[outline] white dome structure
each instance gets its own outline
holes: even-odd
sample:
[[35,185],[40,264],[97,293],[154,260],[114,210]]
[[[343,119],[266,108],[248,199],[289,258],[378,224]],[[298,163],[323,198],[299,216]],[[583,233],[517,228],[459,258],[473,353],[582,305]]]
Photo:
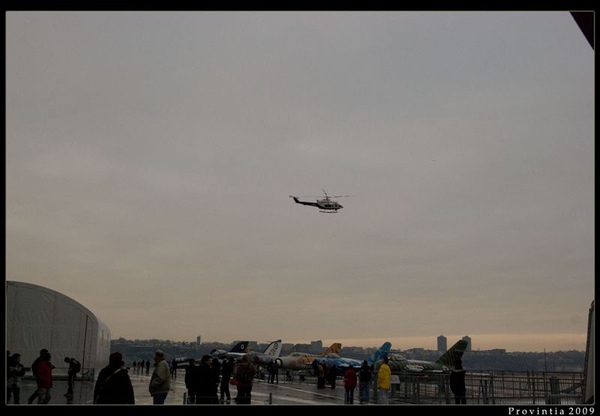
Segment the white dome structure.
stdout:
[[28,368],[38,356],[41,349],[45,348],[50,352],[55,369],[53,373],[58,376],[67,373],[68,364],[64,362],[64,357],[75,357],[82,365],[80,377],[93,380],[100,369],[107,365],[111,346],[111,334],[109,328],[88,309],[74,300],[56,291],[40,286],[22,282],[6,281],[6,349],[13,353],[21,353],[21,363]]

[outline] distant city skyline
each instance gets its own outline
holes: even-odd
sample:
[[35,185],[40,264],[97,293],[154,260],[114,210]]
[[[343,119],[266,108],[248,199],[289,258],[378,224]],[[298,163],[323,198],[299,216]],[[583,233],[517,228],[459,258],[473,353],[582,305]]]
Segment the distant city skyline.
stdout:
[[[569,351],[573,350],[585,352],[587,339],[586,335],[581,337],[573,334],[556,334],[556,336],[524,334],[520,336],[505,334],[481,335],[473,337],[469,335],[443,335],[447,340],[447,348],[465,337],[470,337],[470,351],[503,349],[509,352],[544,352]],[[329,345],[334,342],[341,342],[343,347],[377,348],[385,341],[391,342],[393,350],[405,350],[419,348],[430,350],[437,350],[438,335],[431,337],[409,337],[383,338],[366,340],[361,338],[341,339],[318,339],[286,341],[282,339],[283,344],[304,344],[309,345],[314,342],[320,340],[324,346]],[[210,339],[204,336],[196,336],[195,339],[168,339],[174,342],[182,342],[197,343],[198,339],[202,339],[201,344],[221,343],[229,344],[242,340],[247,340],[261,344],[266,344],[278,338],[264,340],[245,338],[238,338],[227,340]],[[129,340],[142,340],[153,339],[168,340],[165,338],[158,337],[148,338],[136,338],[120,335],[112,339],[123,338]],[[559,345],[560,347],[551,349],[550,345]]]

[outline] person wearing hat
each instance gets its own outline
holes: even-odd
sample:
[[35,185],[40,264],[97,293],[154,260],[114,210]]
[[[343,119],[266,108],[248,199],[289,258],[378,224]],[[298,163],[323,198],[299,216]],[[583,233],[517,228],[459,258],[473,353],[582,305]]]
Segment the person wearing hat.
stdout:
[[169,366],[165,358],[165,353],[161,350],[155,350],[154,356],[155,366],[149,384],[149,391],[153,398],[153,404],[164,404],[169,392],[171,385],[171,378]]

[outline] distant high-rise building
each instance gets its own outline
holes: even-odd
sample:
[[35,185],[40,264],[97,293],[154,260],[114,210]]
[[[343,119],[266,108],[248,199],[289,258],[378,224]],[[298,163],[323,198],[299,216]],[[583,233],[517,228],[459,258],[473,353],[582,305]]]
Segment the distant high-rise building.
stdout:
[[197,335],[196,342],[197,347],[200,347],[201,343],[201,336],[199,335],[198,337]]
[[441,335],[437,337],[437,351],[439,352],[443,352],[447,351],[447,339],[445,336]]
[[321,353],[323,350],[323,345],[322,340],[318,340],[316,341],[311,341],[310,344],[310,351],[313,353]]
[[468,343],[466,349],[466,351],[472,351],[471,338],[469,336],[465,336],[461,339]]

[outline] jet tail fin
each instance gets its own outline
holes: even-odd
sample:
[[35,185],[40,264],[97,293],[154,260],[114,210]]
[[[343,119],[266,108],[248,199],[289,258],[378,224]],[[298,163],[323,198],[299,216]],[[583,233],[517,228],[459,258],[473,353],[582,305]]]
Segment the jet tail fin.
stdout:
[[235,345],[232,348],[229,352],[240,352],[242,353],[247,351],[247,346],[248,348],[249,341],[242,341],[240,342],[239,342]]
[[280,357],[279,356],[281,352],[281,343],[282,343],[281,339],[280,339],[270,343],[265,349],[262,353],[266,355],[270,355],[274,358]]
[[324,349],[323,353],[321,355],[323,356],[328,354],[331,353],[339,354],[340,353],[342,348],[342,344],[340,343],[334,343],[329,347]]
[[367,363],[370,365],[381,359],[382,359],[386,356],[387,356],[391,349],[391,343],[389,342],[384,342],[381,347],[380,347],[367,359]]
[[436,363],[448,366],[454,366],[456,360],[461,358],[467,347],[468,342],[464,340],[460,340],[456,343],[449,349],[436,361]]

